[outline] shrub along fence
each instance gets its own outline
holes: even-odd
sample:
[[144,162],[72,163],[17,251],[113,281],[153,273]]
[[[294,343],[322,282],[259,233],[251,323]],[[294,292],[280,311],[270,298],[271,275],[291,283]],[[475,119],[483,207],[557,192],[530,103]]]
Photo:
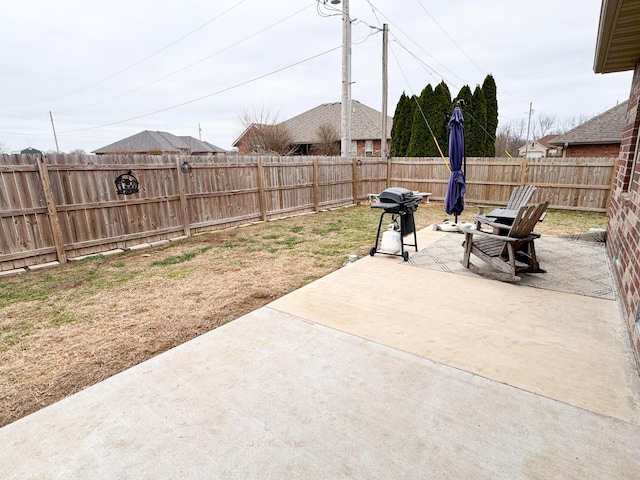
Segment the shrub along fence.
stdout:
[[[0,155],[0,272],[72,258],[190,235],[198,230],[222,228],[297,214],[352,205],[366,199],[368,193],[378,193],[391,185],[432,193],[431,199],[443,200],[448,178],[448,169],[441,158],[385,159],[366,157],[344,159],[340,157],[240,157],[236,156],[124,155],[93,156],[89,155]],[[616,159],[556,159],[527,160],[478,158],[467,160],[467,203],[505,204],[514,186],[531,182],[539,187],[533,199],[550,199],[551,207],[605,213]]]

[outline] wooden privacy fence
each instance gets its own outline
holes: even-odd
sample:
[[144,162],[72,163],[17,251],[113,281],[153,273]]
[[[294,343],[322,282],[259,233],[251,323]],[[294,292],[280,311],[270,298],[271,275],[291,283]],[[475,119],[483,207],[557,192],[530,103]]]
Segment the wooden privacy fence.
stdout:
[[[138,155],[50,155],[45,158],[28,155],[0,155],[0,271],[57,261],[62,263],[71,258],[189,235],[197,230],[220,228],[296,214],[351,205],[367,198],[367,193],[378,193],[391,185],[432,193],[432,199],[443,200],[449,173],[441,158],[400,159],[321,157],[156,156]],[[532,182],[539,187],[534,199],[550,199],[551,207],[602,212],[606,211],[615,159],[561,159],[557,160],[467,159],[467,203],[505,203],[515,185]],[[130,195],[117,194],[115,178],[130,173],[138,182],[138,192]]]
[[[549,200],[549,208],[606,213],[614,176],[616,158],[558,158],[526,159],[492,158],[467,158],[466,181],[467,188],[465,199],[466,203],[495,204],[506,204],[514,187],[526,184],[533,184],[538,187],[531,202],[540,202]],[[448,171],[441,158],[399,158],[392,161],[390,179],[391,184],[416,190],[433,192],[432,199],[443,200],[448,182]]]

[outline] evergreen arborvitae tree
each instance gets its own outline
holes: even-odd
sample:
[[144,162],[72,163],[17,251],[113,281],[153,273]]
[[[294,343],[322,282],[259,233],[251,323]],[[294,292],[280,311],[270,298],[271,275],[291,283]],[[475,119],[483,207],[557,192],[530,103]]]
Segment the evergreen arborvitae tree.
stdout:
[[390,135],[391,137],[390,147],[390,151],[392,156],[401,156],[398,155],[400,147],[400,129],[402,125],[402,109],[407,98],[407,97],[404,91],[400,97],[396,105],[393,117],[393,121]]
[[433,90],[425,97],[422,105],[424,117],[423,120],[424,131],[426,136],[425,148],[421,156],[438,156],[438,150],[434,138],[437,129],[439,125],[439,119],[436,114],[437,110],[437,102],[436,91]]
[[434,134],[438,142],[439,148],[431,138],[429,144],[428,156],[440,156],[440,149],[443,155],[447,156],[448,152],[449,130],[448,132],[447,124],[452,111],[451,95],[448,87],[443,80],[434,90],[434,99],[432,108],[429,110],[428,119]]
[[486,102],[481,87],[477,86],[472,96],[470,104],[466,110],[466,115],[463,113],[465,120],[465,152],[467,157],[483,157],[485,154],[485,141],[487,117],[487,111]]
[[489,74],[485,79],[482,86],[482,91],[485,98],[487,108],[486,123],[485,146],[485,152],[484,156],[491,157],[495,157],[495,142],[498,125],[498,113],[497,88],[493,76]]
[[414,109],[413,120],[411,128],[411,135],[406,155],[410,157],[422,157],[428,155],[428,145],[431,134],[425,120],[428,111],[433,100],[433,89],[429,83],[423,90],[418,100],[420,109],[417,105]]
[[411,133],[411,127],[413,119],[412,107],[413,99],[409,97],[403,92],[398,102],[393,119],[393,123],[391,133],[391,155],[395,157],[405,157]]

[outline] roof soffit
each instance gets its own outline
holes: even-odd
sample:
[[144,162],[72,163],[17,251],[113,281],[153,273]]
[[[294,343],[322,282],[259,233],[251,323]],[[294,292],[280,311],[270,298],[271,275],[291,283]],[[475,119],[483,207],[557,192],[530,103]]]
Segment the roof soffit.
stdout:
[[603,0],[598,31],[594,63],[594,73],[609,73],[633,70],[640,57],[640,3],[636,0]]

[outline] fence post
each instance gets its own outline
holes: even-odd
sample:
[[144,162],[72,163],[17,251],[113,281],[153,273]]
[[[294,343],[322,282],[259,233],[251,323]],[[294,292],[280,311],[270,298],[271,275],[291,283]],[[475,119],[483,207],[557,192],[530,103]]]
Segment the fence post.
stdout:
[[262,159],[260,157],[257,162],[257,175],[259,195],[259,205],[261,217],[262,222],[267,220],[266,201],[265,194],[264,175]]
[[181,156],[176,156],[176,175],[177,175],[181,210],[182,214],[182,218],[185,236],[190,236],[190,216],[188,204],[186,196],[186,188],[183,176],[189,173],[190,169],[185,169],[188,170],[183,172],[181,160]]
[[392,157],[388,157],[387,161],[387,165],[386,184],[386,188],[391,188],[391,183],[392,163]]
[[47,167],[44,160],[43,155],[39,154],[35,155],[42,186],[47,206],[49,221],[56,249],[58,260],[60,264],[65,264],[67,261],[63,237],[55,204],[51,189],[51,185]]
[[352,190],[353,202],[356,206],[358,203],[358,183],[357,164],[357,160],[356,158],[352,158]]
[[314,158],[313,163],[313,194],[314,210],[317,214],[319,211],[319,163],[318,158]]

